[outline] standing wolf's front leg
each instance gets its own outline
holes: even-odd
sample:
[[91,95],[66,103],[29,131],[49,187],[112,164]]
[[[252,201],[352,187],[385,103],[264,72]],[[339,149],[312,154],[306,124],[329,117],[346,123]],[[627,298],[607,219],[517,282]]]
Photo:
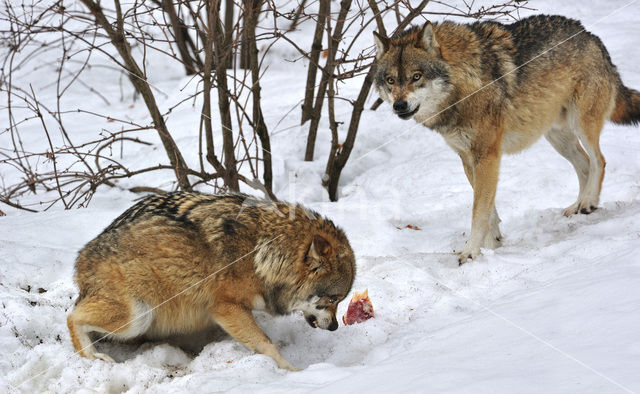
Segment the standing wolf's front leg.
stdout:
[[480,248],[483,244],[489,230],[491,215],[494,207],[500,161],[500,154],[494,150],[489,153],[485,153],[476,160],[473,166],[473,184],[474,198],[473,205],[471,234],[464,249],[460,252],[458,260],[460,264],[466,262],[469,258],[473,259],[480,254]]
[[300,371],[285,360],[282,356],[277,348],[261,329],[253,317],[251,311],[240,305],[223,303],[217,304],[209,308],[209,312],[217,323],[229,334],[235,339],[251,350],[271,357],[277,364],[279,368],[286,369],[292,371]]

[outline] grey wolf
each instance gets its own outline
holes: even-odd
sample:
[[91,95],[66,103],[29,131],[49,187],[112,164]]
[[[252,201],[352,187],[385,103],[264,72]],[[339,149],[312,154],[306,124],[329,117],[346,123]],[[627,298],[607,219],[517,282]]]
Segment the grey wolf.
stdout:
[[413,119],[443,136],[447,144],[460,156],[465,172],[474,192],[470,237],[458,257],[460,264],[479,255],[481,246],[494,249],[501,244],[500,219],[494,206],[501,154],[520,152],[544,135],[554,149],[574,166],[579,182],[578,200],[564,211],[564,215],[589,214],[597,208],[604,173],[605,161],[599,146],[599,137],[606,119],[621,124],[638,124],[640,120],[640,94],[624,85],[601,40],[584,29],[580,22],[560,16],[536,15],[508,25],[492,22],[479,22],[471,24],[439,23],[413,27],[389,39],[374,33],[377,51],[374,84],[381,98],[392,105],[395,113],[402,119]]
[[263,310],[274,315],[282,315],[301,310],[310,325],[333,331],[337,329],[336,308],[350,291],[355,275],[355,257],[345,234],[329,220],[301,206],[278,202],[267,202],[239,194],[214,195],[195,193],[178,192],[147,197],[126,211],[78,253],[74,278],[79,288],[79,297],[67,321],[73,345],[78,353],[86,358],[113,361],[110,356],[97,352],[88,335],[92,332],[117,340],[125,340],[138,337],[155,338],[200,331],[216,324],[249,349],[270,356],[280,368],[296,370],[281,354],[255,321],[251,310]]

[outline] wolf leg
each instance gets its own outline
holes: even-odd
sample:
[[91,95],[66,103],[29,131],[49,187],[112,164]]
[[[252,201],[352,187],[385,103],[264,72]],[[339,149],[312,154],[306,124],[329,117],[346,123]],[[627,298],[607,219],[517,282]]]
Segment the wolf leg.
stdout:
[[579,180],[579,194],[576,202],[567,208],[563,214],[569,216],[579,212],[581,203],[585,198],[585,190],[590,170],[589,158],[581,146],[577,135],[569,127],[554,127],[545,134],[545,137],[555,149],[560,154],[572,164]]
[[[490,234],[491,218],[494,207],[500,161],[499,153],[494,151],[489,151],[483,153],[474,164],[472,173],[474,196],[471,233],[466,245],[460,254],[458,260],[460,264],[466,262],[469,258],[473,259],[480,254],[480,248],[483,244],[486,238]],[[496,213],[495,218],[496,226],[499,219]]]
[[[495,206],[495,201],[494,203],[489,224],[489,230],[483,242],[483,246],[488,249],[495,249],[501,246],[502,242],[502,235],[499,228],[500,219]],[[473,177],[473,173],[472,160],[469,155],[463,152],[458,152],[459,155],[462,161],[465,173],[472,187],[474,186]]]
[[605,161],[599,146],[599,138],[605,121],[613,108],[616,90],[610,86],[614,81],[599,80],[597,74],[587,76],[578,84],[574,93],[575,101],[575,107],[573,117],[572,128],[587,154],[588,160],[588,174],[583,191],[576,204],[568,209],[565,214],[581,213],[588,214],[597,209],[601,187],[604,176]]
[[599,146],[599,139],[600,133],[604,124],[604,118],[599,120],[595,114],[581,114],[580,123],[580,128],[578,136],[587,153],[589,161],[589,172],[582,198],[579,198],[578,204],[574,213],[579,213],[588,214],[596,210],[599,202],[599,197],[604,176],[605,161]]
[[78,314],[74,314],[75,310],[67,317],[67,323],[73,345],[77,353],[84,357],[91,359],[98,359],[109,362],[115,362],[115,360],[106,354],[97,352],[97,351],[89,335],[90,332],[94,331],[92,326],[80,323],[81,319],[78,318]]
[[502,245],[502,235],[499,228],[500,219],[498,215],[497,211],[495,207],[495,201],[494,206],[490,218],[490,224],[489,231],[486,236],[484,242],[484,247],[488,249],[496,249]]
[[292,371],[300,371],[283,358],[278,349],[262,330],[253,317],[250,310],[238,305],[232,304],[217,304],[209,308],[209,311],[215,321],[231,336],[250,350],[271,357],[277,364],[279,368],[286,369]]
[[127,339],[135,337],[144,333],[151,323],[152,317],[150,313],[140,314],[138,309],[151,310],[143,303],[146,308],[139,308],[128,303],[117,301],[112,298],[102,297],[89,297],[80,301],[68,317],[67,322],[72,342],[77,353],[89,359],[100,359],[105,361],[114,362],[113,358],[97,351],[88,333],[94,332],[118,339]]

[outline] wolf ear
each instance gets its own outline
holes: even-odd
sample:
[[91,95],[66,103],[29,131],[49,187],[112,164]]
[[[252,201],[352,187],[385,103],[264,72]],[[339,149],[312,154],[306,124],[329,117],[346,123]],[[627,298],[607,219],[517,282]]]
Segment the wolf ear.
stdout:
[[310,249],[310,254],[315,258],[325,257],[329,257],[333,252],[333,247],[327,239],[320,235],[316,234],[313,238]]
[[433,26],[431,22],[427,21],[424,25],[421,32],[419,46],[425,49],[430,53],[439,54],[440,52],[440,47],[437,41],[434,33]]
[[376,45],[376,58],[377,60],[381,59],[388,49],[389,45],[388,39],[384,37],[383,37],[378,33],[374,31],[373,33],[374,39],[374,41]]
[[313,238],[309,250],[308,257],[309,267],[312,273],[321,269],[326,269],[323,262],[323,258],[326,258],[333,254],[333,247],[327,239],[320,235],[316,234]]

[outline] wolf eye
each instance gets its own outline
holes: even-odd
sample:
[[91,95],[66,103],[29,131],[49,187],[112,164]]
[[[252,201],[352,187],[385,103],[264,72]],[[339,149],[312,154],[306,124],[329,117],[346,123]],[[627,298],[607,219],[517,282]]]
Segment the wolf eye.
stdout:
[[330,304],[335,304],[333,303],[337,302],[337,297],[332,297],[328,300]]
[[421,79],[422,75],[421,73],[417,72],[413,74],[412,79],[415,81],[417,81]]
[[395,83],[395,79],[391,77],[386,77],[388,78],[386,80],[388,84],[393,85]]

